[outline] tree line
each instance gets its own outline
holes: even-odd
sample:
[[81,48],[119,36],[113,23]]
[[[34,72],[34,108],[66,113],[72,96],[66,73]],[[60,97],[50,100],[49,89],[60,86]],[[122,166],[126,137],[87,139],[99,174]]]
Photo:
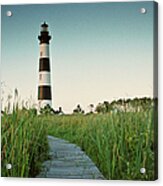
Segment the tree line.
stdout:
[[[139,98],[129,99],[131,98],[125,99],[121,99],[115,100],[111,102],[107,101],[102,102],[104,103],[98,103],[95,107],[94,104],[90,104],[89,107],[89,113],[104,113],[121,112],[138,112],[145,111],[152,108],[155,104],[157,100],[155,97],[155,99],[146,97],[142,97],[144,98]],[[84,111],[81,107],[79,103],[76,108],[73,111],[74,114],[77,113],[83,114],[84,112]]]

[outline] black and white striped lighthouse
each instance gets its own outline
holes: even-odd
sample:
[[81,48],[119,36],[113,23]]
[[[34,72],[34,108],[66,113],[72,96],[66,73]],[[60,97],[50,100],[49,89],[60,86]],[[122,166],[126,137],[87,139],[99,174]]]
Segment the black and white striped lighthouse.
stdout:
[[39,67],[39,78],[38,93],[38,97],[39,107],[42,108],[43,108],[48,105],[51,107],[52,105],[52,100],[51,85],[50,70],[50,66],[49,49],[49,42],[51,38],[48,31],[48,25],[44,22],[41,26],[41,31],[39,36],[38,37],[38,38],[40,42],[40,50]]

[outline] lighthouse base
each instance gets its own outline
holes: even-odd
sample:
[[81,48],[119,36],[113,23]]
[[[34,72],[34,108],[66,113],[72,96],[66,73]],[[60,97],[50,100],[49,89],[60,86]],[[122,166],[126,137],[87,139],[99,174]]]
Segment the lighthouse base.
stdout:
[[52,101],[50,100],[40,100],[39,99],[38,104],[39,109],[43,108],[48,105],[51,107],[52,107]]

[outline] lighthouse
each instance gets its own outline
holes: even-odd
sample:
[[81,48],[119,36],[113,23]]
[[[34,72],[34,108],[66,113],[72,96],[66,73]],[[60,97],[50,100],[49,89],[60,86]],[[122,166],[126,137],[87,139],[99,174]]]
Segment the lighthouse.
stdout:
[[51,38],[51,37],[49,34],[48,28],[48,24],[44,22],[41,26],[41,29],[40,34],[38,37],[38,38],[40,42],[40,48],[39,65],[39,73],[38,90],[38,100],[39,108],[43,108],[48,105],[51,107],[52,105],[52,99],[51,84],[50,69],[50,65],[49,48],[49,42]]

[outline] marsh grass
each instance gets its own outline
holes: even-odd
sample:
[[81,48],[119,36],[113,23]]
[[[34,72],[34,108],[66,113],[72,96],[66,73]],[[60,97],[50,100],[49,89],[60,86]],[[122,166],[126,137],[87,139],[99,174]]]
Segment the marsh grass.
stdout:
[[[46,159],[48,155],[47,130],[46,129],[43,118],[39,118],[32,109],[28,110],[20,110],[16,109],[10,114],[4,113],[1,119],[1,168],[2,166],[1,173],[2,177],[33,177],[39,172],[42,161]],[[6,169],[6,164],[11,164],[12,168],[9,170]]]
[[[12,112],[11,111],[11,105],[8,101],[8,106],[1,118],[1,175],[4,177],[35,177],[40,170],[42,162],[46,159],[48,159],[48,146],[47,135],[51,135],[65,139],[80,146],[94,162],[105,177],[106,179],[153,180],[158,176],[154,174],[156,169],[155,162],[156,158],[155,153],[157,146],[157,139],[155,138],[156,134],[157,122],[153,122],[157,119],[157,113],[154,113],[155,109],[151,108],[140,112],[115,112],[102,114],[94,114],[94,113],[86,115],[81,114],[63,115],[48,115],[50,114],[37,115],[36,110],[31,108],[25,109],[26,108],[19,109],[18,102],[16,100]],[[140,171],[142,167],[146,168],[146,173],[141,175]],[[9,170],[5,169],[7,164],[11,164],[12,168]],[[18,93],[15,91],[15,101],[18,97]]]

